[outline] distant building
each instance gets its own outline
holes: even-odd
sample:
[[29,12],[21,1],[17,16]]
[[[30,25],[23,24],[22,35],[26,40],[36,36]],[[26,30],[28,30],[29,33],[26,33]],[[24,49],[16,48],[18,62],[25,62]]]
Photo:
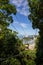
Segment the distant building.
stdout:
[[31,35],[27,37],[24,37],[23,40],[23,44],[30,44],[34,42],[34,38],[36,38],[32,35]]
[[34,39],[28,40],[23,40],[23,44],[25,44],[25,50],[31,49],[29,50],[34,50],[35,46],[35,43],[36,37],[32,38]]

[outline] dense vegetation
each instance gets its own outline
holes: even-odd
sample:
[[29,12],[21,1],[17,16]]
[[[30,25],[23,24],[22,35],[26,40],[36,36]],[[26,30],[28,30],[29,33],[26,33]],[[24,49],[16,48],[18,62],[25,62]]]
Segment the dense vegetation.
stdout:
[[43,65],[43,0],[29,0],[30,12],[29,18],[32,22],[33,26],[33,28],[38,28],[39,30],[39,34],[38,41],[36,47],[33,51],[29,50],[25,50],[25,46],[22,44],[22,40],[19,39],[17,35],[18,33],[15,31],[11,31],[13,30],[8,29],[8,27],[13,21],[12,14],[15,15],[16,15],[16,11],[17,13],[15,6],[14,7],[11,3],[10,5],[10,0],[0,0],[0,65]]
[[35,58],[36,65],[43,65],[43,0],[28,0],[30,9],[30,13],[29,18],[32,22],[33,26],[32,24],[33,28],[39,29],[39,39],[38,37],[39,42],[37,43],[37,47],[36,60]]
[[[16,31],[13,31],[9,29],[8,30],[8,26],[13,22],[12,14],[15,15],[16,15],[16,10],[15,6],[11,5],[9,1],[10,0],[0,0],[0,65],[33,65],[31,64],[35,65],[34,62],[35,64],[34,60],[35,56],[35,52],[29,51],[31,50],[26,51],[25,48],[25,47],[22,43],[22,41],[18,38],[17,33]],[[32,52],[32,56],[31,54]],[[28,52],[29,52],[29,53],[28,54]]]

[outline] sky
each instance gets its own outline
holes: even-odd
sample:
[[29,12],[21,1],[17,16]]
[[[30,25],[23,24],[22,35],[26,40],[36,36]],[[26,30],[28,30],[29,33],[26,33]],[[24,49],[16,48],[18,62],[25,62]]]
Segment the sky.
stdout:
[[30,14],[29,10],[28,1],[26,0],[10,0],[11,3],[16,6],[17,13],[15,14],[17,15],[13,15],[12,13],[13,18],[13,22],[10,26],[9,28],[13,30],[13,31],[17,31],[19,34],[20,35],[25,35],[26,36],[31,35],[35,35],[36,34],[37,36],[38,32],[38,29],[37,32],[35,28],[35,31],[32,27],[32,23],[28,18],[29,13]]

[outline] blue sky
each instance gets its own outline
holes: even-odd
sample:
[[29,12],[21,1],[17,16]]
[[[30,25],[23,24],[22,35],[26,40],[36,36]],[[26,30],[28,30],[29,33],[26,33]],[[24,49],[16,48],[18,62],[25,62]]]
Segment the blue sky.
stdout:
[[[27,0],[10,0],[12,4],[14,4],[16,6],[17,14],[16,15],[12,15],[13,17],[13,22],[10,26],[11,29],[17,31],[19,34],[27,36],[30,35],[38,34],[39,33],[35,30],[33,30],[32,25],[32,24],[28,18],[28,16],[30,13],[29,14],[29,9]],[[12,27],[12,25],[13,25],[13,26]]]

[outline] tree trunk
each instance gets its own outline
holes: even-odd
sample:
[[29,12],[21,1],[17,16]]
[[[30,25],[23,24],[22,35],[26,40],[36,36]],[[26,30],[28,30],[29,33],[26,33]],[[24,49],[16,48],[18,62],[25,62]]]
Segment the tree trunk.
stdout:
[[36,55],[36,57],[35,62],[36,60],[36,65],[43,65],[43,30],[40,30],[39,35],[40,35],[38,45]]

